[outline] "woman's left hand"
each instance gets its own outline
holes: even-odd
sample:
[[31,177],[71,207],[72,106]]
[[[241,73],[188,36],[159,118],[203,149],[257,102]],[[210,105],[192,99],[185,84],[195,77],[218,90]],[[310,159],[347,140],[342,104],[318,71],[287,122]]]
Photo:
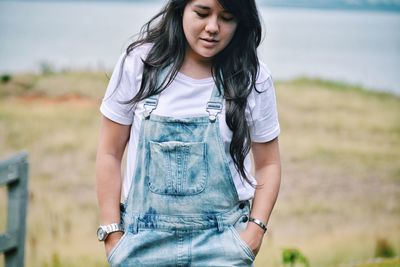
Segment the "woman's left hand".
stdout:
[[239,233],[242,240],[248,244],[248,245],[252,250],[255,256],[257,255],[260,249],[263,239],[264,234],[264,230],[255,224],[250,222],[249,224],[248,222],[247,228]]

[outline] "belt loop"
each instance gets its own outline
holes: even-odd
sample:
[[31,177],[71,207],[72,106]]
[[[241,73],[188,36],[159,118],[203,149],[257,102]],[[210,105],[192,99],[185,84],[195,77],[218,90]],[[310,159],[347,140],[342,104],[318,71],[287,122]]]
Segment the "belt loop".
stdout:
[[218,214],[219,215],[216,215],[217,224],[218,232],[221,233],[224,231],[225,226],[222,216]]
[[129,226],[129,232],[134,233],[132,234],[137,234],[138,232],[138,220],[137,216],[135,216],[131,219],[133,219],[130,225]]

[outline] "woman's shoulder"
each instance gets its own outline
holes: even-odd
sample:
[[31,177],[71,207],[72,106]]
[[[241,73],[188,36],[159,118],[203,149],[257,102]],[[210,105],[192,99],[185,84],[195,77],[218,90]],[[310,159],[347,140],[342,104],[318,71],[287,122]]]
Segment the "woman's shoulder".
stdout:
[[129,72],[133,72],[139,66],[143,65],[143,61],[147,56],[153,44],[147,43],[143,44],[141,44],[132,49],[128,54],[126,50],[120,55],[120,60],[124,60],[124,69]]
[[253,97],[255,97],[261,93],[269,91],[270,89],[274,87],[273,82],[272,75],[268,65],[261,61],[259,63],[259,69],[257,75],[256,82],[254,90],[252,90],[251,95],[253,95]]
[[268,81],[272,80],[272,75],[270,70],[266,63],[260,60],[259,63],[259,69],[257,74],[256,85],[260,85],[265,83]]
[[[271,72],[268,66],[264,62],[260,61],[259,70],[257,76],[255,87],[251,92],[248,98],[248,105],[246,111],[246,115],[249,122],[253,123],[256,121],[261,121],[265,124],[265,119],[268,114],[272,115],[276,113],[275,110],[276,108],[275,91],[274,85]],[[258,126],[260,130],[264,126]]]
[[130,57],[146,57],[149,52],[153,45],[154,44],[148,43],[143,43],[145,44],[140,44],[135,47],[131,50],[127,56]]

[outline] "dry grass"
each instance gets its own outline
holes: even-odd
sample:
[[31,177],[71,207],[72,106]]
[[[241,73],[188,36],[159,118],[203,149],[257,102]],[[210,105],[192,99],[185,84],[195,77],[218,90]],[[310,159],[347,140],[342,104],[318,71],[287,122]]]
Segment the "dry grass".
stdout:
[[368,262],[362,263],[353,266],[358,267],[398,267],[400,264],[400,258],[398,257],[395,259],[383,259],[381,258],[369,260]]
[[279,252],[273,249],[280,246],[297,246],[309,257],[312,266],[336,266],[341,263],[373,257],[375,241],[379,236],[389,239],[399,254],[400,250],[400,154],[400,99],[389,95],[370,93],[354,88],[340,89],[342,85],[329,84],[317,81],[300,80],[289,83],[277,83],[279,109],[282,131],[280,138],[283,161],[283,174],[281,193],[270,224],[273,232],[271,250],[266,249],[265,258],[258,259],[261,266],[276,266],[269,263],[267,250],[278,257]]
[[[345,85],[320,81],[299,80],[276,84],[282,133],[280,138],[283,167],[281,192],[272,216],[262,249],[256,261],[256,266],[281,266],[281,253],[283,247],[298,247],[309,259],[312,266],[330,267],[361,261],[374,257],[375,241],[379,238],[386,238],[400,255],[400,98],[385,94],[371,93]],[[98,223],[95,190],[94,164],[100,115],[97,109],[107,83],[107,76],[102,73],[66,73],[37,76],[27,74],[16,77],[7,85],[0,85],[0,159],[22,149],[27,150],[31,167],[29,184],[30,192],[26,261],[28,267],[51,266],[106,266],[102,244],[96,240],[95,233]],[[3,197],[0,190],[0,204]]]

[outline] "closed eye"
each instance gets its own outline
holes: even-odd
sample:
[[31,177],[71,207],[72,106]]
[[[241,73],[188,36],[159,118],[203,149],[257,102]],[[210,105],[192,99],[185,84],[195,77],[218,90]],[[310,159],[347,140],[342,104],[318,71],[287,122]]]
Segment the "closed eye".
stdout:
[[221,15],[221,18],[225,21],[230,21],[235,20],[235,15],[234,17],[231,13],[227,12],[223,12]]
[[225,21],[232,21],[236,18],[232,16],[226,17],[228,16],[224,16],[221,18]]
[[209,15],[206,13],[202,13],[195,11],[195,13],[196,13],[198,17],[203,18],[207,17]]

